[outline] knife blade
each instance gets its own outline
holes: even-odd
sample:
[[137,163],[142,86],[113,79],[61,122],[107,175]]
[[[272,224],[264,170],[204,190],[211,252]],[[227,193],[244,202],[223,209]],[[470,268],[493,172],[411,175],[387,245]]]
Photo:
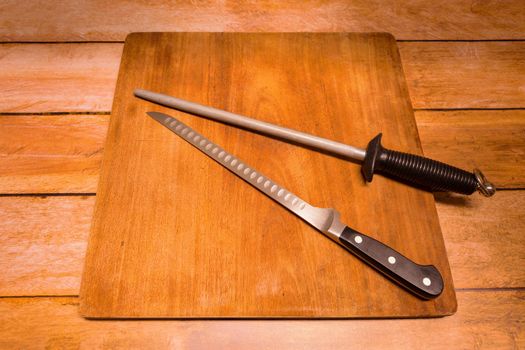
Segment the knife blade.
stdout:
[[476,190],[487,197],[493,196],[496,190],[494,185],[488,181],[479,169],[474,169],[472,173],[438,161],[417,155],[387,149],[381,145],[382,134],[380,133],[370,141],[365,149],[345,144],[251,118],[179,98],[142,89],[134,89],[134,95],[143,99],[196,115],[205,117],[259,132],[329,152],[362,163],[362,174],[367,182],[371,182],[375,173],[380,173],[396,180],[401,180],[405,183],[421,188],[433,191],[448,191],[470,195]]
[[443,288],[443,280],[438,270],[433,265],[419,265],[388,246],[373,238],[357,231],[344,224],[340,220],[340,214],[332,208],[323,208],[315,207],[236,157],[188,126],[176,119],[160,112],[147,112],[148,115],[186,141],[239,177],[272,199],[280,204],[375,269],[417,296],[423,299],[431,299],[441,295]]

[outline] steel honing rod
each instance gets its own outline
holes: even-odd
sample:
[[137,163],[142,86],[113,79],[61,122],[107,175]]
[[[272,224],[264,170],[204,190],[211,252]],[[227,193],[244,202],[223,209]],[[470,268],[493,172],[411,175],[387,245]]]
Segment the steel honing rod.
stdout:
[[145,90],[136,89],[134,93],[138,97],[185,112],[209,118],[215,120],[253,130],[323,150],[339,155],[361,161],[365,158],[366,151],[362,149],[295,130],[283,127],[244,116],[219,109],[192,102],[178,98]]
[[366,181],[370,182],[376,172],[398,179],[402,179],[404,182],[433,191],[447,191],[465,194],[471,194],[477,190],[485,196],[492,196],[495,192],[494,186],[486,180],[481,171],[475,169],[473,173],[427,158],[416,155],[386,149],[381,144],[381,133],[370,141],[366,150],[306,133],[265,122],[244,116],[171,96],[142,89],[135,89],[134,95],[143,99],[188,113],[249,129],[308,146],[362,162],[362,172]]

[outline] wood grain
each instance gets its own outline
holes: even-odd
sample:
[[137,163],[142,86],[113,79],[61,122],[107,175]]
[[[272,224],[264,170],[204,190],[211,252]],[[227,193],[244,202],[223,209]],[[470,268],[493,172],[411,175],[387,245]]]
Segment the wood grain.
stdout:
[[[0,112],[8,113],[70,112],[110,112],[122,48],[121,44],[5,44],[0,46],[0,72]],[[525,107],[525,90],[522,85],[525,80],[525,43],[521,42],[420,43],[402,42],[398,44],[413,106],[417,108],[494,108]]]
[[513,108],[525,108],[525,42],[477,42],[405,43],[399,47],[414,108]]
[[385,320],[263,321],[214,321],[210,320],[188,321],[163,320],[135,321],[88,321],[78,316],[78,298],[0,298],[0,348],[80,348],[99,349],[103,348],[194,349],[224,348],[233,349],[317,349],[321,348],[332,349],[347,348],[350,343],[354,348],[373,349],[397,348],[402,349],[474,349],[487,348],[518,349],[525,346],[525,330],[523,320],[525,316],[525,291],[482,291],[478,292],[458,292],[459,310],[453,317],[433,319]]
[[472,197],[468,198],[444,194],[436,195],[436,204],[454,280],[456,288],[525,288],[525,269],[516,268],[525,264],[525,234],[525,193],[521,191],[501,191],[490,200],[480,197]]
[[[0,197],[0,214],[4,220],[0,224],[0,269],[6,272],[0,275],[0,296],[67,295],[79,295],[80,274],[85,254],[85,250],[95,197],[69,196],[47,197]],[[463,199],[447,195],[438,195],[436,204],[456,288],[525,288],[525,271],[515,268],[524,264],[525,196],[524,191],[502,191],[488,201],[478,196]]]
[[[432,195],[379,177],[372,186],[364,185],[358,167],[349,168],[347,162],[276,140],[201,119],[191,119],[191,125],[241,159],[288,188],[301,190],[301,196],[321,207],[336,207],[356,230],[377,234],[382,241],[422,264],[435,264],[445,280],[444,294],[431,301],[423,302],[391,283],[336,245],[272,202],[145,115],[152,103],[129,97],[137,86],[173,95],[288,126],[301,124],[301,129],[345,141],[350,139],[363,144],[380,131],[390,134],[387,146],[420,153],[419,141],[394,39],[386,34],[274,34],[142,33],[129,36],[124,51],[106,145],[81,289],[81,314],[90,317],[348,317],[431,316],[454,313],[456,305],[450,274]],[[360,201],[349,201],[341,193],[343,188]],[[162,108],[186,122],[191,117]]]
[[[211,348],[348,348],[349,344],[364,348],[446,348],[463,349],[486,348],[523,348],[523,296],[507,297],[521,292],[460,292],[458,313],[454,316],[438,320],[283,322],[86,322],[77,316],[78,301],[74,299],[1,299],[0,348],[119,348]],[[0,7],[0,40],[52,41],[57,40],[123,40],[127,32],[139,29],[149,30],[158,24],[159,30],[191,31],[222,30],[308,30],[389,30],[401,39],[524,39],[523,2],[473,1],[440,2],[435,5],[419,1],[398,3],[362,2],[301,2],[301,9],[289,0],[278,4],[237,2],[185,4],[160,1],[155,3],[90,1],[83,4],[60,1],[42,2],[3,1]],[[445,204],[437,203],[456,286],[469,289],[471,281],[485,281],[476,288],[491,288],[493,282],[502,287],[520,285],[511,279],[524,261],[517,258],[523,250],[523,219],[506,213],[516,214],[523,191],[501,192],[490,201],[490,208],[479,211],[477,204],[467,204],[472,211],[464,210],[459,201],[445,198]],[[60,87],[61,77],[70,83],[75,72],[63,76],[59,71],[69,65],[77,65],[81,71],[90,59],[113,66],[113,86],[120,54],[97,56],[102,50],[80,55],[74,51],[83,46],[73,44],[74,50],[38,60],[39,54],[54,51],[57,45],[31,45],[33,59],[9,59],[18,76],[5,85],[7,75],[4,45],[0,45],[0,105],[4,111],[43,111],[74,111],[109,111],[113,92],[104,91],[98,98],[90,88],[91,82],[102,78],[95,69],[91,78],[79,79],[71,90]],[[502,55],[480,66],[472,54],[456,60],[443,56],[439,60],[455,62],[447,66],[455,73],[443,75],[458,81],[453,84],[439,79],[439,65],[426,57],[411,85],[423,84],[426,101],[451,101],[443,87],[454,86],[454,101],[467,102],[494,99],[501,108],[515,106],[517,91],[508,91],[508,84],[519,87],[505,70],[515,55],[511,53]],[[27,248],[33,248],[31,234],[38,243],[34,256],[40,255],[52,267],[31,273],[31,255],[17,261],[16,273],[27,273],[28,277],[15,282],[25,284],[18,292],[40,288],[39,284],[63,262],[78,256],[38,241],[38,232],[74,219],[68,218],[73,210],[62,202],[75,198],[68,197],[57,200],[55,209],[48,208],[50,221],[46,219],[45,210],[24,202],[32,197],[2,199],[22,199],[12,210],[10,223],[2,227],[1,237],[26,225],[31,233],[11,235],[7,241],[28,238],[24,244],[14,243],[10,249],[19,249],[22,255]],[[66,272],[40,290],[78,290],[79,275],[68,286]],[[432,144],[436,143],[450,150],[455,147],[447,141],[443,145],[437,133],[431,135],[430,142],[422,141],[425,152],[432,155]],[[65,226],[63,230],[55,230],[65,245],[77,225]],[[27,68],[49,71],[45,79],[35,80]],[[509,143],[492,134],[498,141],[492,144],[494,148],[510,149]],[[424,80],[429,74],[424,71],[425,65],[437,72],[430,85]],[[14,269],[14,265],[5,263],[6,254],[1,253],[2,271]],[[500,245],[497,252],[493,249],[498,243],[498,234],[508,239],[508,245]],[[499,169],[512,169],[515,158],[506,163],[503,157]],[[499,125],[498,114],[489,117],[491,129]],[[474,249],[484,253],[471,255],[469,238],[474,240]],[[431,130],[432,125],[418,125],[421,134]],[[18,287],[11,282],[1,281],[0,288]],[[480,71],[466,74],[473,61]],[[456,55],[462,43],[452,43],[451,50]],[[487,276],[476,269],[478,263],[487,269]],[[471,237],[461,238],[461,230],[471,231]],[[471,222],[483,222],[483,227],[472,229]],[[496,69],[502,73],[495,77],[485,72]],[[469,52],[475,52],[476,43],[468,43]],[[85,89],[86,95],[68,93]],[[438,130],[451,131],[450,127],[442,125]],[[6,101],[14,108],[4,110]],[[65,215],[53,215],[50,210],[55,210]],[[78,55],[72,62],[67,55]],[[476,76],[484,76],[479,85]],[[485,155],[478,155],[473,163]]]
[[0,264],[2,272],[0,276],[0,295],[24,296],[31,295],[74,295],[78,294],[81,273],[87,242],[88,232],[90,226],[94,201],[93,197],[76,197],[0,197]]
[[474,2],[465,0],[430,2],[417,0],[405,1],[365,0],[343,1],[302,1],[290,0],[275,2],[263,1],[191,2],[187,1],[167,2],[133,2],[121,0],[109,2],[99,0],[87,2],[71,2],[62,0],[21,2],[13,0],[3,2],[0,14],[0,41],[123,41],[128,33],[140,31],[211,32],[363,32],[392,32],[397,39],[420,40],[523,39],[525,30],[525,9],[520,1],[480,1]]
[[[5,166],[0,168],[0,193],[94,193],[97,186],[103,145],[106,135],[109,116],[105,115],[57,115],[41,116],[22,115],[18,116],[0,116],[0,159]],[[470,170],[478,166],[499,188],[525,188],[525,110],[470,111],[416,111],[415,115],[425,155]]]
[[95,192],[109,116],[105,115],[66,115],[32,116],[0,116],[0,159],[3,165],[0,169],[0,193],[76,193]]
[[85,44],[79,45],[57,44],[53,45],[37,44],[2,44],[0,48],[0,94],[2,98],[0,104],[0,112],[84,112],[109,111],[114,92],[119,62],[122,51],[122,44]]
[[525,188],[525,110],[491,110],[483,111],[419,111],[415,113],[424,154],[429,157],[444,161],[464,169],[471,170],[475,168],[482,169],[487,178],[491,180],[499,188]]

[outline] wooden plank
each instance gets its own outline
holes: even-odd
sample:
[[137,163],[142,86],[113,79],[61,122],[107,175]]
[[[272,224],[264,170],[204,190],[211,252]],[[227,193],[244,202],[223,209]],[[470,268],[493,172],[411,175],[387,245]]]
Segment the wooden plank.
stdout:
[[447,162],[451,164],[470,171],[475,168],[482,169],[487,178],[494,182],[498,188],[525,188],[525,110],[493,110],[487,111],[477,110],[475,111],[419,111],[415,113],[422,146],[426,156]]
[[350,343],[354,348],[371,349],[467,349],[490,348],[517,349],[525,347],[525,332],[523,320],[525,316],[525,291],[514,291],[458,292],[459,309],[456,315],[437,319],[301,321],[297,320],[249,321],[202,321],[153,320],[143,321],[88,321],[78,316],[78,298],[0,298],[0,348],[80,348],[99,349],[103,348],[194,349],[224,348],[233,349],[333,349],[346,349]]
[[[0,168],[0,193],[95,193],[98,181],[99,169],[109,116],[103,115],[60,115],[40,116],[22,115],[20,116],[0,116],[0,159],[5,166]],[[470,170],[477,166],[500,188],[525,188],[525,139],[525,110],[468,111],[419,111],[415,113],[424,153],[428,156]]]
[[399,45],[400,51],[413,105],[415,109],[444,108],[525,108],[525,90],[524,86],[525,76],[525,42],[467,42],[403,43]]
[[27,295],[74,295],[78,294],[80,278],[91,220],[94,201],[94,197],[73,196],[75,197],[0,197],[0,266],[2,272],[0,276],[0,295],[22,296]]
[[95,192],[109,115],[66,115],[26,116],[0,116],[0,161],[2,165],[0,169],[0,193],[72,193]]
[[501,191],[489,200],[480,196],[468,198],[444,194],[436,195],[436,204],[451,266],[454,282],[456,288],[501,288],[512,287],[521,288],[525,287],[525,269],[515,268],[525,264],[525,219],[525,191]]
[[[122,48],[122,44],[5,44],[0,46],[0,78],[0,112],[77,112],[110,111]],[[493,108],[525,107],[525,92],[521,84],[525,79],[525,42],[498,42],[446,43],[434,42],[424,43],[398,42],[413,106],[417,108]]]
[[208,32],[303,32],[392,32],[398,39],[423,40],[523,39],[525,30],[525,11],[520,1],[496,2],[475,2],[464,0],[434,3],[416,0],[400,2],[358,0],[349,2],[341,0],[331,1],[313,1],[305,2],[293,0],[274,2],[248,1],[195,3],[191,2],[163,2],[145,3],[120,0],[109,3],[105,1],[73,2],[63,0],[19,2],[13,0],[4,2],[0,16],[0,41],[122,41],[129,32],[143,31]]
[[[52,197],[0,197],[0,214],[3,219],[0,223],[0,269],[5,272],[0,275],[0,296],[33,295],[77,295],[79,291],[80,275],[95,197],[67,196]],[[525,287],[525,270],[515,268],[523,265],[525,258],[523,247],[525,243],[525,191],[502,191],[489,200],[476,196],[466,199],[443,195],[436,196],[437,209],[456,288],[486,288]]]
[[122,44],[58,44],[54,45],[34,44],[2,44],[0,48],[0,92],[2,98],[0,105],[0,112],[84,112],[109,111],[114,91],[120,58],[122,51]]
[[[388,34],[322,34],[144,33],[127,37],[105,149],[81,290],[81,313],[89,317],[373,317],[445,315],[455,312],[455,296],[432,195],[406,186],[392,186],[392,181],[378,176],[371,187],[364,184],[358,167],[348,168],[347,162],[280,141],[193,117],[190,125],[289,189],[299,189],[302,197],[321,207],[336,207],[356,230],[370,233],[420,263],[435,265],[443,276],[445,287],[442,295],[425,303],[398,287],[289,213],[145,115],[152,103],[129,97],[137,86],[159,91],[285,125],[301,125],[302,130],[364,144],[381,130],[390,135],[387,145],[414,152],[420,152],[419,141],[394,39]],[[232,161],[230,165],[270,189],[297,210],[306,210],[303,202],[244,165]],[[340,192],[349,190],[360,201],[348,201]],[[390,98],[370,97],[379,90]],[[389,198],[396,203],[395,208],[383,199]],[[186,120],[192,117],[170,111]]]

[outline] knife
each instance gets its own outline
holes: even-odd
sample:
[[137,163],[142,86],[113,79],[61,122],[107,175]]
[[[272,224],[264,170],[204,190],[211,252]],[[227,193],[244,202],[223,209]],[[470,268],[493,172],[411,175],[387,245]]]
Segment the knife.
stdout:
[[342,223],[339,218],[340,214],[332,208],[319,208],[313,206],[264,175],[180,121],[163,113],[155,112],[147,112],[148,115],[191,144],[242,179],[280,204],[340,245],[369,265],[385,275],[402,287],[423,299],[431,299],[440,295],[443,289],[443,280],[438,270],[433,265],[421,265],[417,264],[393,249],[371,237],[357,231]]
[[433,191],[449,191],[469,195],[476,191],[488,197],[494,195],[495,191],[494,185],[488,181],[479,169],[474,169],[472,173],[441,162],[417,155],[400,152],[384,148],[381,143],[382,134],[379,134],[368,143],[366,150],[291,129],[247,117],[182,99],[142,89],[137,89],[133,91],[137,97],[186,112],[246,128],[339,155],[362,163],[362,173],[366,182],[371,182],[374,174],[378,172],[382,174],[411,185]]

